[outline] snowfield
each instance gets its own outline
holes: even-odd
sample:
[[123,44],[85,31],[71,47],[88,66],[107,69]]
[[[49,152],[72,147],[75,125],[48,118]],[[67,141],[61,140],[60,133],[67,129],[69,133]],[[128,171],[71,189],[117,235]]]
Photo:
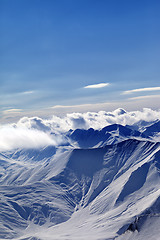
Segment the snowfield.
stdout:
[[[44,139],[47,136],[47,143],[44,147],[43,144],[24,147],[10,147],[1,149],[0,156],[0,239],[35,240],[86,240],[90,239],[97,240],[106,240],[110,239],[123,240],[158,240],[160,235],[160,144],[159,140],[160,130],[159,119],[151,122],[140,122],[125,126],[120,124],[112,124],[100,129],[89,128],[85,129],[66,130],[61,133],[51,131],[43,127]],[[39,134],[40,129],[34,130],[34,134]],[[48,140],[51,137],[53,141]]]

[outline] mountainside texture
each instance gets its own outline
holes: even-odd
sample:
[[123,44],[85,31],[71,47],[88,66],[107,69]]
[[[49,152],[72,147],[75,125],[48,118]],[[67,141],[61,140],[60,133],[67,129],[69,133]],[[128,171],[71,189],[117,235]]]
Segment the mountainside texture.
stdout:
[[105,127],[101,130],[90,129],[86,130],[79,129],[65,133],[66,143],[57,147],[51,146],[35,149],[16,149],[8,151],[1,151],[0,157],[0,239],[34,240],[75,239],[84,240],[91,239],[95,240],[110,239],[137,239],[141,240],[152,239],[156,240],[160,234],[159,224],[160,220],[160,142],[154,140],[154,136],[159,132],[155,130],[158,123],[154,123],[152,127],[148,127],[143,133],[117,124]]

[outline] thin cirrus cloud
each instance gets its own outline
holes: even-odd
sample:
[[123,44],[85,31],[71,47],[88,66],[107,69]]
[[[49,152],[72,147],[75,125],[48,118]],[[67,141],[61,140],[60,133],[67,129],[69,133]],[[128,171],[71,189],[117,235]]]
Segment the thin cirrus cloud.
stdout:
[[160,87],[151,87],[147,88],[142,88],[130,90],[124,91],[123,94],[130,94],[140,92],[153,91],[160,91]]
[[92,89],[101,88],[111,85],[108,83],[100,83],[98,84],[88,85],[83,88],[87,89],[86,88]]
[[141,96],[129,98],[131,100],[142,100],[140,99],[144,100],[142,99],[146,100],[144,99],[156,98],[160,98],[160,95],[148,95],[146,96]]
[[13,114],[11,113],[15,114],[13,113],[19,113],[23,111],[22,109],[6,109],[8,110],[4,110],[3,113],[4,115],[9,114]]
[[21,92],[20,94],[25,95],[33,94],[35,91],[23,91],[25,92]]

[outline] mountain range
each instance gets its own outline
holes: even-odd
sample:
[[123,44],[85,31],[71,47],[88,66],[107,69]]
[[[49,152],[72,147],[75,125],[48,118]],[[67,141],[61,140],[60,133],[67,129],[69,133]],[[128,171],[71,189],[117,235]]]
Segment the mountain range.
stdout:
[[156,121],[142,125],[132,126],[123,126],[119,124],[110,125],[98,130],[92,128],[86,129],[79,129],[66,131],[63,135],[65,141],[57,146],[48,146],[36,148],[19,148],[0,152],[0,223],[0,239],[35,240],[73,239],[86,240],[91,239],[95,240],[110,239],[121,239],[125,240],[130,239],[142,240],[151,239],[157,240],[160,235],[159,225],[160,221],[160,147],[159,139],[160,122]]

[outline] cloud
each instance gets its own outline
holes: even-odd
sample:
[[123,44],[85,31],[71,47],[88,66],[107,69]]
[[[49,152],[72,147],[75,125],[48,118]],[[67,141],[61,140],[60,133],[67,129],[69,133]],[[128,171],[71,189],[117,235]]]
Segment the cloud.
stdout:
[[130,90],[124,91],[123,94],[128,94],[140,92],[153,91],[160,91],[160,87],[152,87],[148,88],[143,88]]
[[88,85],[83,88],[101,88],[111,85],[108,83],[98,83],[100,84]]
[[160,98],[160,95],[149,95],[145,96],[140,96],[129,98],[131,100],[140,100],[154,98]]
[[18,122],[16,126],[20,127],[24,127],[28,129],[34,129],[39,130],[45,132],[46,132],[50,131],[50,127],[45,124],[43,119],[42,119],[38,117],[27,118],[29,117],[24,117],[22,118],[18,121]]
[[71,118],[72,124],[72,128],[75,129],[79,128],[84,129],[86,129],[88,127],[86,122],[84,118],[81,116],[77,118]]
[[57,135],[65,132],[70,130],[71,129],[75,130],[77,128],[87,129],[89,128],[100,129],[108,125],[116,123],[118,124],[127,125],[131,125],[136,123],[141,120],[149,121],[153,121],[159,119],[160,119],[160,111],[152,110],[149,108],[145,108],[141,111],[132,111],[128,112],[126,111],[122,108],[118,108],[118,109],[109,112],[103,111],[95,112],[75,113],[69,113],[64,116],[65,117],[60,117],[53,115],[52,118],[48,119],[44,119],[37,117],[30,117],[32,118],[26,117],[22,118],[16,123],[15,123],[11,125],[17,128],[24,128],[32,130],[38,130],[50,134],[51,132],[57,134]]
[[67,113],[64,117],[60,117],[53,115],[50,119],[45,119],[38,117],[25,117],[21,118],[18,122],[6,125],[0,125],[0,151],[10,150],[17,148],[38,148],[50,145],[56,146],[60,145],[66,141],[65,136],[66,132],[72,129],[74,130],[78,128],[85,129],[93,128],[98,130],[108,125],[115,124],[115,123],[123,125],[132,125],[137,123],[140,121],[144,121],[151,122],[160,119],[160,110],[153,110],[149,108],[145,108],[141,111],[125,111],[122,107],[110,112],[102,111],[96,112],[74,113]]
[[158,95],[153,95],[153,100],[152,98],[151,100],[151,94],[150,97],[144,97],[146,98],[139,97],[136,99],[127,98],[119,101],[115,101],[96,103],[88,104],[90,103],[75,105],[57,105],[50,107],[38,109],[32,109],[28,110],[24,109],[22,111],[18,112],[2,112],[5,110],[0,110],[0,124],[4,123],[3,124],[16,122],[21,118],[26,116],[31,117],[38,116],[44,118],[49,118],[53,115],[58,116],[64,116],[68,113],[78,112],[80,113],[91,112],[106,111],[113,111],[114,109],[121,108],[127,109],[128,111],[132,111],[136,109],[138,110],[142,110],[144,108],[159,109],[159,102]]
[[48,135],[42,131],[28,129],[26,128],[15,128],[11,126],[4,126],[0,128],[0,151],[4,151],[9,150],[20,148],[38,148],[50,145],[56,145],[56,143],[55,139],[53,139]]
[[35,91],[23,91],[25,92],[21,92],[20,94],[25,95],[33,94]]
[[5,115],[11,114],[14,113],[19,113],[23,111],[22,109],[6,109],[8,110],[4,110],[3,113]]

